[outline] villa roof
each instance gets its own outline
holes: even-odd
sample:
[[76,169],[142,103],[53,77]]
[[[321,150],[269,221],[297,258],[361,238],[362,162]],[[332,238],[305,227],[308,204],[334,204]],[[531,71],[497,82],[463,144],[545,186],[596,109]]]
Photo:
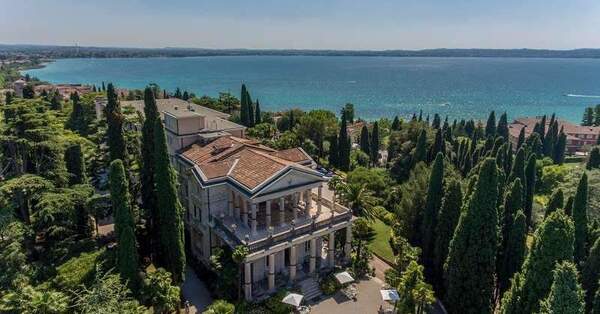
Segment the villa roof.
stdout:
[[193,144],[181,153],[182,157],[195,165],[204,181],[219,179],[231,179],[251,190],[257,187],[288,167],[313,171],[300,163],[313,161],[301,148],[295,148],[279,151],[270,148],[250,139],[245,139],[232,136],[220,137],[211,143],[206,145]]

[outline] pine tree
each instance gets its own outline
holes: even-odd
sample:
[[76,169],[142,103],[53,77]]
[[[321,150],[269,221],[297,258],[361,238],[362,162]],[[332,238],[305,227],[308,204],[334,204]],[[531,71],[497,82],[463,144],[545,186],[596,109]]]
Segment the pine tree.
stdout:
[[379,135],[379,128],[378,123],[379,122],[375,121],[372,128],[370,144],[370,155],[372,164],[376,165],[378,161],[379,153],[380,140]]
[[549,215],[536,230],[531,248],[521,269],[512,279],[510,289],[503,295],[500,313],[506,314],[535,313],[539,310],[540,301],[548,295],[552,284],[552,279],[549,275],[557,263],[564,261],[571,261],[573,256],[574,228],[572,221],[561,209]]
[[339,161],[339,167],[342,171],[346,171],[350,170],[350,140],[347,133],[347,123],[346,118],[344,113],[341,118],[341,122],[338,139],[339,158],[338,163]]
[[363,152],[370,156],[370,138],[368,129],[366,125],[367,124],[363,125],[363,126],[361,130],[359,144],[360,147]]
[[575,245],[574,254],[575,262],[579,265],[583,262],[586,256],[587,232],[587,226],[588,222],[587,213],[588,183],[587,174],[584,172],[579,182],[573,204],[573,220],[575,224]]
[[592,126],[594,121],[594,115],[593,108],[591,107],[587,107],[584,112],[582,122],[582,126]]
[[438,153],[433,164],[429,180],[428,188],[423,216],[422,239],[422,263],[426,270],[426,276],[429,282],[432,282],[434,278],[433,269],[433,260],[435,240],[435,232],[438,221],[438,215],[442,205],[443,189],[444,167],[444,158],[442,153]]
[[393,131],[399,131],[401,127],[401,122],[398,116],[396,115],[394,118],[393,122],[391,127]]
[[496,134],[496,123],[495,112],[493,111],[491,111],[488,117],[488,118],[485,129],[485,136],[487,137],[491,137],[495,138]]
[[117,264],[117,268],[122,278],[127,281],[130,288],[134,291],[138,284],[138,259],[135,232],[135,224],[132,210],[130,206],[130,197],[128,184],[122,160],[117,159],[112,162],[111,161],[109,175],[111,200],[115,219],[114,224],[114,228],[118,244],[116,254]]
[[553,212],[559,209],[563,209],[564,203],[564,195],[562,189],[558,188],[551,194],[550,199],[547,206],[545,214],[545,217],[547,217]]
[[457,179],[451,179],[447,184],[445,189],[441,208],[439,212],[439,217],[435,232],[434,261],[434,273],[435,279],[433,282],[439,295],[444,295],[443,290],[443,266],[447,258],[449,247],[457,224],[461,213],[462,203],[463,198],[460,183]]
[[504,140],[508,140],[509,138],[509,130],[508,126],[507,115],[505,111],[500,117],[498,122],[497,131],[497,136],[502,136]]
[[159,239],[158,248],[158,258],[159,264],[169,271],[173,276],[173,280],[177,283],[181,283],[184,277],[185,263],[184,241],[182,216],[183,211],[178,199],[176,186],[177,181],[175,172],[170,164],[164,129],[161,121],[158,119],[155,124],[154,134],[155,140],[154,144],[155,150],[154,162],[155,166],[154,171],[154,179],[156,186],[156,190],[161,192],[157,195],[158,220],[159,222],[157,231]]
[[596,146],[595,148],[594,146],[590,152],[586,165],[586,169],[591,170],[591,169],[600,168],[600,147]]
[[479,171],[479,177],[474,190],[471,194],[465,211],[460,218],[450,245],[449,253],[446,265],[447,291],[446,303],[450,313],[493,313],[494,282],[496,262],[496,252],[498,245],[498,234],[497,229],[498,221],[496,205],[497,201],[497,168],[494,159],[488,158],[483,161]]
[[499,292],[501,293],[505,291],[509,288],[510,280],[514,274],[518,272],[522,265],[525,258],[526,248],[527,231],[526,218],[523,212],[520,210],[513,215],[506,241],[502,252],[498,270],[498,280]]
[[144,91],[144,120],[142,128],[141,143],[141,154],[140,183],[142,207],[144,211],[144,215],[147,219],[148,231],[150,235],[150,248],[156,248],[153,244],[158,243],[158,239],[157,234],[153,231],[156,229],[158,216],[156,205],[156,191],[154,179],[154,170],[155,166],[154,153],[155,149],[154,142],[154,130],[156,121],[160,121],[160,117],[152,89],[147,86]]
[[82,184],[86,182],[85,165],[83,160],[83,156],[80,144],[74,144],[65,149],[65,159],[67,171],[69,174],[69,184],[72,185],[78,184]]
[[123,124],[124,117],[123,117],[117,95],[114,88],[113,84],[109,83],[107,87],[107,104],[105,114],[107,121],[108,128],[107,131],[107,142],[109,150],[109,157],[111,161],[114,160],[119,159],[126,163],[127,157],[126,145],[124,137]]
[[526,180],[525,185],[524,210],[527,220],[527,225],[531,227],[532,216],[533,196],[534,196],[536,181],[536,154],[532,154],[527,161],[525,172],[525,176]]
[[261,110],[260,107],[259,101],[257,98],[255,108],[255,117],[254,121],[255,125],[263,123],[262,122]]
[[525,127],[522,127],[520,131],[517,142],[517,146],[516,148],[517,150],[521,148],[525,142]]
[[593,305],[594,299],[594,292],[598,291],[599,287],[600,273],[600,238],[597,238],[590,250],[589,254],[582,268],[582,283],[583,287],[586,292],[586,302],[589,313]]
[[540,313],[545,314],[584,314],[585,312],[584,292],[581,286],[578,282],[578,276],[577,269],[573,263],[569,262],[563,262],[557,265],[553,272],[553,282],[548,297],[541,302]]
[[420,133],[418,138],[417,141],[413,156],[413,165],[415,165],[419,162],[428,160],[427,159],[427,138],[425,129],[423,129]]

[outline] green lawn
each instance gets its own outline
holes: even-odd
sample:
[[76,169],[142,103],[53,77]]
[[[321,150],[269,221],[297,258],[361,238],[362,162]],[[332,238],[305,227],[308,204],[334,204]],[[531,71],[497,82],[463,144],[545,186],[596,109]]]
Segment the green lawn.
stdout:
[[375,240],[370,244],[371,251],[389,264],[393,264],[394,258],[393,253],[389,244],[390,232],[390,226],[386,225],[380,219],[375,219],[372,224],[372,226],[375,230],[376,234]]

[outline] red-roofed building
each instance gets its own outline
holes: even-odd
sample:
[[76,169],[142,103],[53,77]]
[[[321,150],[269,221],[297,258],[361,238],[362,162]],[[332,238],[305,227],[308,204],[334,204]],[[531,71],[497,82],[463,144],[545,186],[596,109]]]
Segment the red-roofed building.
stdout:
[[[570,123],[570,122],[562,120],[557,120],[559,125],[559,129],[563,128],[564,131],[567,136],[566,150],[568,154],[583,153],[588,152],[590,147],[596,145],[600,131],[600,127],[582,126]],[[509,136],[514,148],[516,146],[521,129],[525,128],[525,137],[528,138],[533,132],[536,123],[541,122],[541,117],[525,117],[515,119],[509,126]],[[545,131],[549,129],[549,119],[547,119]]]

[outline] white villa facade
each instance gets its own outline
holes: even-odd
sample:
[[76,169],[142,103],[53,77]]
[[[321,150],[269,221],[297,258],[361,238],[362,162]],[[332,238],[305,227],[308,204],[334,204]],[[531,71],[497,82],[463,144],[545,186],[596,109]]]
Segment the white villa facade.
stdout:
[[[180,184],[180,199],[186,210],[184,219],[190,238],[193,257],[207,264],[213,248],[226,245],[233,249],[239,245],[246,245],[250,251],[244,263],[244,289],[246,301],[277,291],[278,286],[284,286],[306,276],[314,275],[323,269],[329,269],[349,258],[350,251],[352,214],[350,210],[323,197],[323,186],[327,181],[321,174],[313,169],[314,162],[300,147],[278,152],[251,140],[226,135],[207,145],[192,145],[177,155]],[[335,252],[336,234],[344,234],[343,250]]]

